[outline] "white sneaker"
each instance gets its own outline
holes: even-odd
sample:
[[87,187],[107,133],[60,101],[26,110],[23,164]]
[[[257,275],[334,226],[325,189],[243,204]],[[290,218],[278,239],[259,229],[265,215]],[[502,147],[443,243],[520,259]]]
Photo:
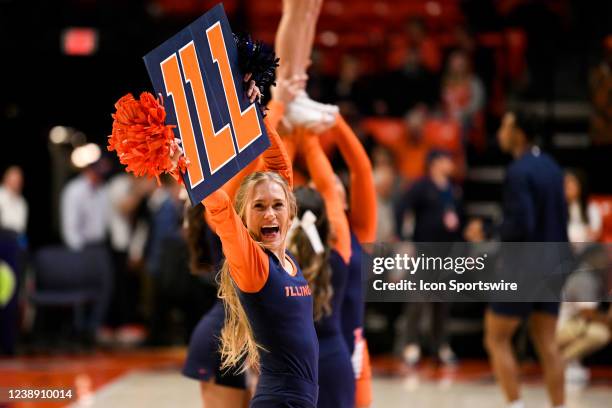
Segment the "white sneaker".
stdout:
[[565,378],[566,382],[576,384],[583,384],[588,382],[590,378],[590,370],[578,362],[572,361],[567,364],[565,371]]
[[327,104],[322,103],[312,100],[306,92],[306,91],[301,90],[294,99],[299,103],[311,107],[314,109],[329,113],[334,115],[338,113],[339,109],[337,105]]
[[421,353],[420,347],[416,344],[413,343],[406,346],[403,351],[403,358],[405,363],[410,366],[415,366],[420,361]]
[[318,133],[332,126],[335,122],[335,115],[315,109],[303,103],[299,103],[296,99],[288,104],[286,109],[285,116],[289,123],[293,126],[302,126],[310,129]]
[[438,357],[441,362],[445,365],[453,365],[457,363],[457,359],[455,354],[449,345],[444,345],[439,349],[438,353]]

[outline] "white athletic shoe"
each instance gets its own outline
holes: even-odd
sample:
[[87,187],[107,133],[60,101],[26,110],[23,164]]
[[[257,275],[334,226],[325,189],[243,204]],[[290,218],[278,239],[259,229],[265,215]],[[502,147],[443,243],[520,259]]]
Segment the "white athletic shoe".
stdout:
[[331,114],[311,107],[299,102],[297,99],[288,104],[285,113],[285,117],[292,126],[302,126],[310,129],[318,133],[322,132],[330,127],[334,124],[336,119],[335,114]]
[[585,384],[589,382],[590,376],[590,370],[582,365],[577,361],[572,361],[567,364],[565,371],[565,380],[567,383],[578,384]]
[[420,361],[421,355],[421,351],[420,347],[416,344],[413,343],[406,346],[403,351],[403,359],[406,364],[410,366],[415,366]]
[[294,99],[301,104],[311,107],[314,109],[329,113],[334,115],[338,113],[339,109],[337,105],[327,104],[322,103],[312,100],[306,92],[306,91],[301,90]]

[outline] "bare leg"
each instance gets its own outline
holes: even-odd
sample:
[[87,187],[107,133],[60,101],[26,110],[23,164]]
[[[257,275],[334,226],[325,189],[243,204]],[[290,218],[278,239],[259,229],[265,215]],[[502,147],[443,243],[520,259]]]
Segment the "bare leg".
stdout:
[[544,376],[550,400],[553,407],[564,405],[564,366],[559,349],[558,344],[555,340],[555,333],[557,322],[557,317],[551,314],[543,313],[533,313],[529,322],[529,328],[532,339],[538,353],[543,368]]
[[305,24],[304,46],[300,47],[301,55],[299,56],[300,60],[298,61],[301,71],[295,73],[296,75],[304,77],[306,81],[306,72],[311,63],[311,56],[314,43],[317,22],[322,6],[323,0],[313,0],[311,9],[308,10],[307,14],[308,24]]
[[203,404],[203,408],[244,408],[248,407],[249,397],[249,393],[244,389],[230,387],[218,385],[211,381],[212,382],[200,382],[200,386]]
[[507,402],[513,402],[520,399],[520,390],[518,376],[518,365],[512,347],[512,338],[520,323],[520,319],[516,317],[509,317],[496,314],[488,309],[485,316],[485,337],[484,341],[495,376],[502,389],[506,398]]
[[[276,36],[275,44],[276,52],[280,60],[277,72],[277,81],[278,85],[292,81],[296,89],[296,99],[286,106],[287,108],[283,121],[289,130],[294,126],[304,126],[317,133],[324,131],[334,124],[338,110],[337,106],[322,104],[311,100],[305,92],[307,79],[306,70],[310,62],[310,57],[314,41],[316,26],[323,0],[283,0],[283,12]],[[277,99],[277,92],[273,90],[273,98]]]

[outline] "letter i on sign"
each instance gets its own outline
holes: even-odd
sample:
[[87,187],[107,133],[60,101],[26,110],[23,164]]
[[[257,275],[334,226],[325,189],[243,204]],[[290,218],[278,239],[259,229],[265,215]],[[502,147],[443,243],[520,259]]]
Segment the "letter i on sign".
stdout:
[[218,188],[252,161],[270,145],[263,125],[261,112],[255,103],[250,103],[244,93],[242,78],[244,74],[238,71],[237,53],[229,25],[222,6],[218,5],[144,57],[146,66],[157,93],[162,95],[167,113],[167,124],[176,124],[175,135],[181,139],[184,150],[190,164],[184,179],[189,195],[194,205]]

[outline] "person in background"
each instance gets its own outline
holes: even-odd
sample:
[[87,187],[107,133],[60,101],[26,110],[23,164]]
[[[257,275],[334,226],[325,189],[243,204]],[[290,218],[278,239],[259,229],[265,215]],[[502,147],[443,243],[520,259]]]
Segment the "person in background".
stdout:
[[481,79],[472,71],[472,64],[466,52],[461,50],[455,50],[449,57],[445,73],[442,80],[442,100],[446,110],[450,115],[461,123],[464,142],[484,139],[482,134],[484,125],[483,112],[485,101],[485,89]]
[[26,201],[22,195],[23,181],[23,173],[20,167],[16,166],[10,166],[5,171],[2,178],[2,184],[0,187],[0,227],[4,229],[15,231],[19,235],[24,235],[26,231],[28,215],[28,206]]
[[152,295],[148,306],[150,321],[148,342],[152,345],[158,345],[170,342],[167,323],[168,311],[171,305],[169,289],[179,277],[178,268],[179,261],[170,264],[165,260],[174,260],[181,259],[181,269],[187,269],[185,241],[181,233],[182,214],[183,204],[179,197],[182,186],[174,181],[170,175],[162,175],[161,180],[162,186],[154,190],[148,200],[147,205],[152,216],[146,254],[146,262],[147,270],[152,286]]
[[567,171],[564,178],[565,194],[568,207],[568,220],[567,231],[569,241],[574,244],[574,249],[581,252],[585,245],[598,240],[602,231],[602,216],[600,211],[595,203],[588,204],[588,192],[583,174],[577,171]]
[[104,182],[105,178],[110,170],[110,163],[106,158],[102,158],[96,162],[86,167],[81,174],[69,182],[62,191],[60,196],[61,222],[61,233],[67,247],[74,251],[78,251],[85,259],[88,266],[82,272],[81,281],[90,289],[94,289],[98,296],[94,301],[91,315],[88,320],[84,339],[85,343],[93,343],[98,335],[102,324],[106,316],[112,292],[114,274],[111,256],[107,245],[108,211],[108,197]]
[[592,69],[589,80],[591,95],[592,112],[591,119],[591,134],[594,142],[600,144],[608,144],[612,143],[612,46],[612,33],[604,39],[604,50],[605,54],[604,59],[599,65]]
[[378,165],[373,170],[373,175],[377,198],[377,216],[376,242],[393,242],[395,239],[395,223],[393,200],[398,185],[396,173],[391,165]]
[[[396,235],[401,238],[407,238],[403,233],[404,216],[410,212],[414,217],[414,232],[412,238],[418,248],[429,243],[441,243],[435,250],[441,250],[445,243],[449,243],[461,240],[461,190],[454,185],[451,178],[455,169],[453,160],[448,152],[443,150],[432,150],[428,155],[426,176],[414,183],[403,195],[398,202],[395,209],[396,227]],[[420,321],[427,305],[431,306],[432,353],[443,363],[450,364],[455,361],[455,356],[449,345],[446,330],[448,325],[449,309],[449,304],[441,302],[428,303],[422,302],[406,303],[404,313],[407,324],[407,330],[403,334],[406,338],[399,342],[404,344],[402,354],[405,362],[409,365],[415,365],[420,360],[421,350],[419,343],[419,333]]]
[[[504,188],[503,222],[495,231],[502,242],[549,242],[560,243],[567,242],[567,210],[563,188],[563,173],[555,161],[533,144],[534,131],[528,127],[534,124],[522,112],[509,112],[504,115],[497,135],[500,148],[514,157],[514,162],[508,167]],[[562,357],[555,337],[559,307],[559,302],[491,302],[485,316],[485,331],[484,342],[497,380],[503,391],[509,408],[525,408],[520,393],[518,364],[512,350],[512,340],[522,321],[528,321],[530,334],[543,367],[543,375],[552,408],[565,408],[565,400]],[[550,274],[558,264],[558,258],[551,262],[544,246],[539,246],[543,253],[538,253],[538,270]],[[472,220],[466,231],[466,238],[474,241],[483,236],[483,225],[481,220]],[[528,266],[524,259],[519,264],[529,273]],[[516,265],[516,258],[524,258],[518,255],[511,261]],[[517,274],[525,272],[516,270]]]
[[[586,258],[579,265],[578,269],[570,276],[564,287],[564,302],[561,304],[557,329],[557,340],[564,349],[564,357],[567,362],[565,373],[566,381],[584,383],[589,379],[589,370],[581,364],[579,358],[586,353],[584,351],[606,344],[610,337],[609,328],[596,322],[584,325],[598,311],[597,292],[601,287],[600,274],[594,273],[591,259],[595,259],[592,253],[597,254],[597,248],[592,247],[592,243],[598,240],[602,229],[602,216],[598,207],[595,203],[588,204],[588,193],[584,176],[580,171],[566,171],[564,181],[566,199],[568,207],[568,220],[567,231],[569,240],[576,255],[581,258]],[[585,329],[582,338],[582,344],[578,346],[574,334],[579,324]]]
[[133,269],[129,267],[128,256],[129,247],[134,237],[137,214],[146,199],[155,188],[155,182],[150,179],[138,178],[126,173],[121,173],[112,177],[106,186],[109,200],[109,222],[110,244],[115,271],[113,293],[107,323],[111,329],[106,333],[109,341],[117,341],[124,344],[132,344],[142,339],[142,333],[134,326],[127,326],[137,321],[137,315],[139,297],[132,294],[139,292],[139,279]]
[[104,179],[110,169],[110,163],[105,159],[101,159],[85,168],[80,175],[69,182],[62,191],[60,199],[61,205],[61,234],[65,244],[71,249],[80,250],[89,245],[97,245],[102,244],[106,241],[109,215],[108,208],[108,193],[104,185]]
[[[403,37],[391,37],[387,62],[389,72],[384,77],[380,88],[384,90],[380,98],[386,102],[386,115],[399,116],[403,115],[416,104],[422,102],[433,104],[437,98],[436,94],[430,91],[438,88],[438,77],[442,64],[442,57],[439,46],[435,39],[428,33],[422,20],[418,18],[412,18],[406,23]],[[406,93],[407,88],[410,92]]]

